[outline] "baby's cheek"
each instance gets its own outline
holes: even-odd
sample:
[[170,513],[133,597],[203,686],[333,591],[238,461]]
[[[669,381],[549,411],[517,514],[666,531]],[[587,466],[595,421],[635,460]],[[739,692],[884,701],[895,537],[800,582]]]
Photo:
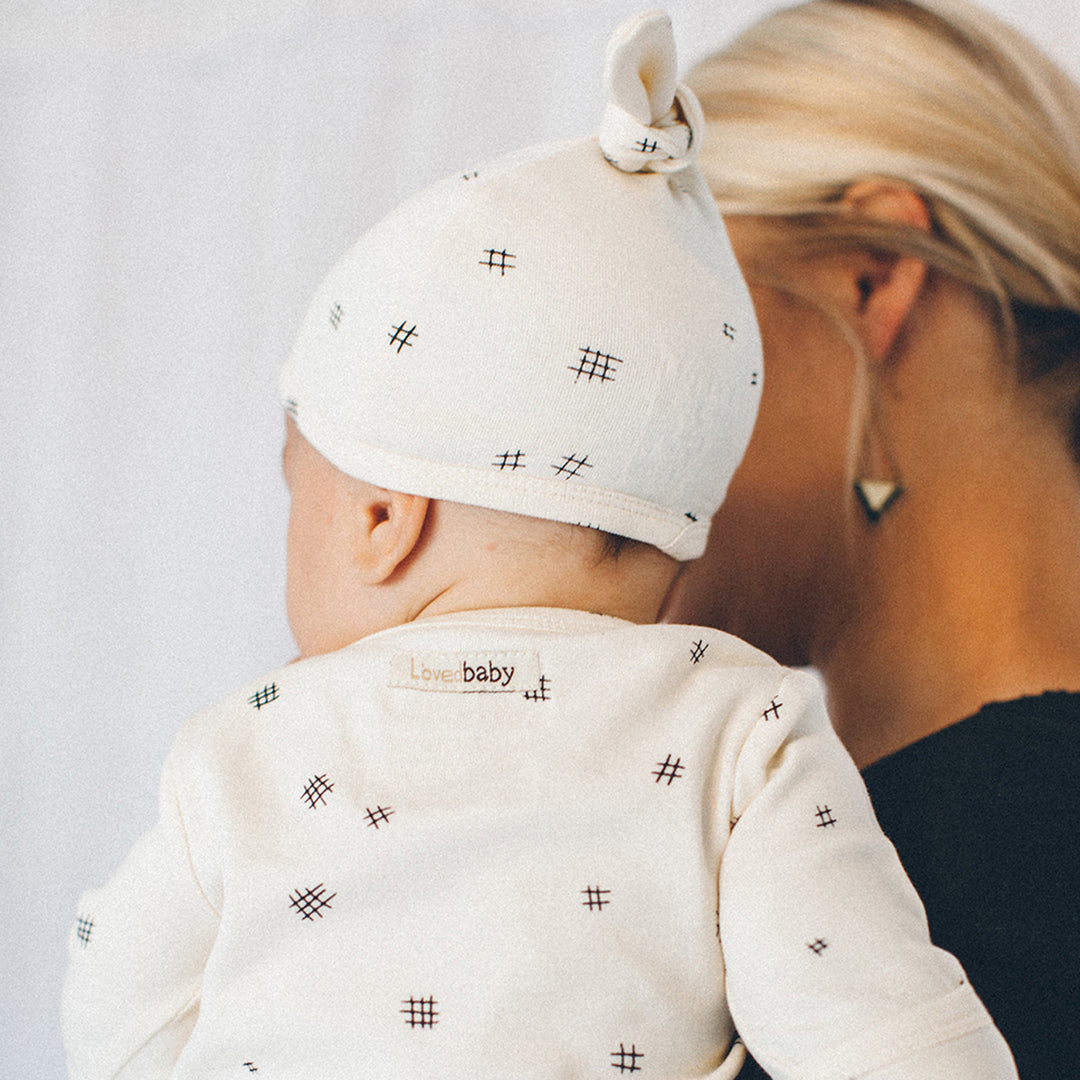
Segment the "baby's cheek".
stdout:
[[314,563],[317,540],[313,534],[310,515],[305,515],[303,506],[294,499],[290,514],[287,543],[287,564],[286,605],[289,624],[302,655],[311,655],[313,643],[311,637],[317,623],[313,616],[313,610],[319,590],[319,582]]

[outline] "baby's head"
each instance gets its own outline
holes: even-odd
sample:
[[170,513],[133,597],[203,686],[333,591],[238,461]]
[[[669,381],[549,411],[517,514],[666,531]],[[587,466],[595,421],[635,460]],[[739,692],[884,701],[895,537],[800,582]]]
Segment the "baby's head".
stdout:
[[[558,552],[615,574],[614,592],[638,589],[625,571],[640,564],[670,582],[676,563],[702,554],[710,522],[750,437],[762,382],[760,345],[753,310],[714,203],[693,161],[703,132],[697,103],[675,80],[674,48],[667,17],[655,12],[623,24],[608,49],[608,104],[598,138],[532,148],[456,175],[409,200],[363,237],[335,267],[317,292],[280,383],[290,422],[289,458],[315,453],[359,491],[394,495],[401,522],[411,506],[416,519],[395,542],[416,535],[380,588],[437,573],[435,554],[452,561],[451,547],[434,544],[436,522],[471,535],[497,533],[524,551]],[[290,527],[290,618],[299,639],[303,620],[319,626],[316,581],[297,567],[296,542],[327,523],[326,508],[298,500]],[[463,606],[504,606],[545,601],[524,596],[508,563],[505,586]],[[580,585],[552,605],[598,609]],[[607,541],[598,533],[636,541],[617,559],[602,559]],[[368,630],[419,615],[399,602]],[[363,513],[388,513],[376,498]]]
[[433,500],[374,485],[344,474],[309,444],[289,417],[283,463],[292,502],[289,529],[288,611],[294,635],[303,656],[331,652],[375,631],[433,614],[480,608],[519,606],[577,608],[642,622],[653,621],[680,564],[653,546],[584,527],[444,500]]

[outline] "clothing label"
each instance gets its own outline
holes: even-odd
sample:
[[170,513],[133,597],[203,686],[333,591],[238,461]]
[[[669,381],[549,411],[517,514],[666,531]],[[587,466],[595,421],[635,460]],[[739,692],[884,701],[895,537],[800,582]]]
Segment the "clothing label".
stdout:
[[539,655],[534,651],[501,651],[496,652],[442,653],[401,653],[394,655],[391,661],[390,686],[430,691],[469,693],[513,693],[540,690]]

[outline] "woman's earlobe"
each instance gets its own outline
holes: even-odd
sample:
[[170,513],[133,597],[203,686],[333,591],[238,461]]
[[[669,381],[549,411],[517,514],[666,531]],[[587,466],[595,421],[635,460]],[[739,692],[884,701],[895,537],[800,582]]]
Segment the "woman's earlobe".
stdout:
[[902,329],[912,312],[925,284],[927,269],[926,262],[913,256],[902,255],[892,258],[877,274],[860,276],[857,285],[860,296],[858,316],[862,338],[870,359],[877,361],[885,359],[892,351]]

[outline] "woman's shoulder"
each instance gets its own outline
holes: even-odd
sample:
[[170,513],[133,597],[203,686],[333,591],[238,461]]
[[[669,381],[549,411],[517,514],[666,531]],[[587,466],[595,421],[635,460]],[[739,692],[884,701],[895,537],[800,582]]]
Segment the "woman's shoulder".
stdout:
[[[1080,783],[1080,694],[1055,692],[985,705],[979,712],[868,767],[863,774],[881,826],[895,847],[925,906],[933,941],[956,955],[1014,1051],[1022,1077],[1060,1076],[1061,1062],[1074,1060],[1080,1045],[1072,1011],[1080,985],[1075,959],[1080,949],[1080,921],[1076,917],[1075,868],[1080,862],[1080,803],[1074,797]],[[1031,1009],[1035,999],[1043,1011]]]
[[937,853],[953,843],[969,849],[974,841],[996,849],[1025,837],[1066,837],[1070,828],[1080,830],[1080,805],[1073,797],[1080,780],[1080,693],[1053,692],[986,705],[972,716],[932,734],[865,768],[862,774],[882,827],[898,848],[911,874],[913,863],[924,857],[938,862]]
[[[1018,786],[1027,780],[1044,790],[1048,774],[1074,774],[1080,767],[1080,693],[1055,691],[984,705],[977,713],[923,738],[863,769],[863,777],[881,814],[895,799],[903,803],[905,816],[911,813],[912,794],[928,795],[943,785],[939,798],[989,800],[1007,790],[1015,793]],[[1065,791],[1049,791],[1049,796],[1065,798]]]

